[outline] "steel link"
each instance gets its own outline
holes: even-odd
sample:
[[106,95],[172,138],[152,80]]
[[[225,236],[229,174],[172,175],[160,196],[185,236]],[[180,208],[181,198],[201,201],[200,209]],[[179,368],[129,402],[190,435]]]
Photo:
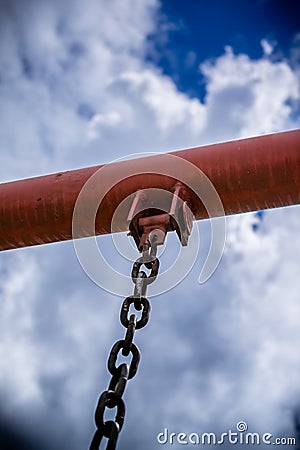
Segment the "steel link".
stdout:
[[[108,369],[112,376],[113,375],[117,374],[117,371],[116,362],[119,351],[124,347],[125,340],[118,340],[113,346],[110,353],[108,361]],[[140,353],[138,347],[133,343],[132,343],[130,351],[132,354],[132,358],[129,369],[129,374],[128,379],[130,379],[134,377],[137,371],[140,359]]]
[[89,450],[99,450],[101,442],[103,437],[108,437],[108,441],[107,443],[106,450],[115,450],[120,429],[117,423],[113,421],[109,421],[104,425],[109,425],[109,430],[110,432],[108,436],[104,426],[103,430],[97,429],[93,437]]
[[134,263],[131,276],[134,283],[136,284],[137,282],[139,272],[142,265],[145,264],[145,266],[151,270],[150,274],[145,279],[145,283],[148,285],[155,281],[156,278],[158,274],[159,266],[159,261],[156,257],[153,261],[144,263],[143,257],[139,257]]
[[142,258],[144,263],[148,263],[151,262],[156,259],[157,253],[157,237],[154,233],[154,235],[151,239],[149,235],[142,249]]
[[135,332],[136,328],[137,320],[137,315],[133,313],[130,317],[125,337],[124,341],[124,345],[122,351],[122,355],[126,357],[127,356],[129,355]]
[[[111,409],[115,406],[111,406],[110,402],[113,398],[115,392],[107,390],[102,393],[99,398],[95,413],[95,423],[97,428],[101,430],[105,428],[104,415],[105,408]],[[116,401],[117,413],[114,421],[118,424],[120,431],[123,425],[125,414],[125,402],[121,398]]]
[[116,406],[118,400],[122,398],[128,379],[129,373],[129,368],[128,364],[122,363],[117,369],[117,374],[113,375],[109,384],[108,390],[113,392],[113,396],[112,394],[110,401],[109,399],[109,406],[111,405],[112,407]]
[[[134,290],[134,294],[133,296],[137,299],[146,296],[147,284],[145,279],[148,277],[144,271],[139,271],[136,280]],[[136,307],[137,310],[139,310],[142,308],[140,307]]]
[[[144,297],[143,296],[140,300],[143,309],[142,310],[142,314],[141,319],[138,320],[136,324],[136,329],[140,329],[144,327],[148,322],[150,315],[150,310],[151,308],[150,303],[148,299]],[[120,314],[120,320],[122,324],[125,328],[128,328],[129,324],[128,314],[131,303],[132,305],[133,303],[135,307],[135,300],[137,300],[133,297],[127,297],[123,302]]]

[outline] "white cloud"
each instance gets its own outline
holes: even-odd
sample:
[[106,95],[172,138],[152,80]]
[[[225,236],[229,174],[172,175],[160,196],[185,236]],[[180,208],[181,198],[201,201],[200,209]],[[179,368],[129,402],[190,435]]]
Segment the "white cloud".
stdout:
[[[258,233],[253,232],[251,221],[248,227],[243,224],[243,219],[232,218],[230,222],[229,236],[234,233],[236,242],[232,245],[240,247],[238,253],[228,247],[228,278],[239,282],[235,285],[236,294],[230,303],[227,319],[231,316],[240,328],[244,343],[243,353],[250,352],[252,363],[245,381],[245,394],[243,400],[249,409],[257,407],[257,414],[262,414],[264,420],[257,418],[265,425],[275,426],[279,422],[287,425],[292,408],[296,406],[300,393],[298,378],[300,367],[300,361],[297,349],[300,338],[300,333],[296,322],[300,312],[299,304],[297,300],[297,274],[299,270],[297,259],[300,249],[300,242],[297,236],[299,216],[299,207],[269,212],[264,218]],[[282,243],[288,241],[293,236],[293,250]],[[263,406],[258,400],[264,396]],[[256,236],[249,239],[251,233]]]
[[263,49],[263,51],[265,56],[270,56],[272,53],[274,49],[274,47],[268,40],[264,39],[261,40],[261,45]]
[[201,65],[201,70],[207,78],[207,95],[206,99],[209,128],[209,132],[213,126],[219,128],[223,133],[228,134],[235,130],[238,137],[243,137],[293,128],[299,126],[299,117],[295,121],[291,118],[292,107],[288,102],[299,100],[299,75],[291,69],[287,62],[273,62],[265,58],[258,60],[251,60],[246,54],[235,55],[230,47],[227,47],[224,55],[212,62],[206,62]]
[[141,72],[124,72],[119,80],[125,82],[132,96],[138,98],[142,101],[144,107],[150,110],[153,114],[156,127],[163,132],[174,132],[178,126],[190,126],[191,131],[195,134],[199,134],[203,128],[205,117],[204,106],[196,99],[190,99],[185,95],[178,92],[173,82],[167,77],[163,76],[152,69]]
[[115,128],[116,133],[121,125],[122,117],[119,112],[112,111],[105,114],[97,114],[90,119],[88,126],[87,136],[92,140],[97,138],[101,132],[101,128],[104,127],[104,128],[109,127]]
[[[31,0],[23,7],[17,2],[12,2],[9,8],[2,15],[0,64],[2,68],[1,103],[0,111],[2,127],[1,144],[1,152],[6,164],[2,177],[6,179],[32,175],[70,167],[70,157],[76,167],[99,158],[99,151],[88,146],[86,117],[80,113],[86,104],[93,114],[106,115],[108,106],[115,95],[108,89],[112,79],[125,69],[139,70],[140,66],[140,59],[143,55],[143,45],[147,35],[153,28],[152,11],[156,4],[153,0],[138,2],[132,7],[130,0],[125,2],[115,1],[108,4],[104,2],[89,0],[83,9],[80,1],[68,1],[58,7],[57,1],[38,2]],[[20,159],[19,167],[15,165],[16,153]]]
[[[36,365],[35,346],[30,337],[35,319],[33,315],[33,303],[32,298],[35,294],[35,285],[31,283],[33,279],[38,277],[38,272],[36,262],[33,258],[25,258],[21,256],[13,258],[13,266],[1,264],[1,270],[7,272],[5,277],[2,277],[1,310],[1,333],[0,356],[0,380],[1,386],[5,386],[4,394],[11,396],[14,391],[16,394],[11,403],[14,405],[26,404],[28,402],[35,402],[41,395],[36,377]],[[26,289],[29,298],[23,294]],[[12,370],[12,368],[18,369],[20,370]]]

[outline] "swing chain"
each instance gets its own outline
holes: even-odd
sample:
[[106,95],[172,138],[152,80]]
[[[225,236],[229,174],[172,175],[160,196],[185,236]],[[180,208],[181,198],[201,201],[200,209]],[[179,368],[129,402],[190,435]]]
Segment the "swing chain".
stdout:
[[[143,251],[143,256],[136,260],[133,266],[131,276],[134,286],[134,294],[126,298],[123,302],[120,313],[120,322],[126,329],[125,338],[116,342],[111,349],[108,360],[108,370],[112,376],[107,390],[100,395],[95,412],[95,423],[97,428],[92,439],[89,450],[99,450],[102,439],[104,437],[108,438],[106,450],[115,450],[119,434],[123,426],[125,414],[125,404],[122,398],[128,380],[132,379],[136,374],[140,360],[140,353],[138,348],[133,342],[135,331],[146,326],[149,320],[151,307],[149,301],[146,297],[147,286],[155,280],[158,274],[159,266],[159,261],[156,256],[156,246],[152,246],[149,251]],[[114,420],[104,421],[104,413],[106,408],[117,408],[116,416]],[[132,357],[129,365],[125,363],[116,366],[117,358],[120,351],[125,358],[131,353]],[[137,314],[132,314],[128,317],[131,304],[137,311],[141,311],[141,316],[138,320]],[[145,272],[140,270],[143,263],[150,272],[148,277]]]

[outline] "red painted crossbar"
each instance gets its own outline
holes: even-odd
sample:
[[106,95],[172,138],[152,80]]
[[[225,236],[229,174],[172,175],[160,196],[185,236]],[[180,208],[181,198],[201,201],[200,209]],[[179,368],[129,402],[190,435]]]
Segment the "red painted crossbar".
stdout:
[[[300,129],[285,132],[177,151],[170,154],[191,163],[201,170],[210,180],[220,196],[226,215],[298,204],[300,203]],[[75,202],[84,184],[102,165],[60,173],[0,184],[0,250],[10,249],[72,239],[72,219]],[[111,233],[111,219],[120,202],[129,195],[140,190],[153,187],[173,192],[176,179],[160,174],[160,168],[168,153],[109,164],[112,175],[126,173],[127,167],[134,171],[135,175],[125,178],[110,189],[101,203],[96,218],[95,235]],[[197,220],[208,217],[201,201],[196,197],[191,200],[191,208]],[[124,221],[118,225],[118,231],[127,231],[128,224]],[[149,162],[157,168],[157,173],[147,173]],[[185,169],[184,178],[188,181],[194,175]]]

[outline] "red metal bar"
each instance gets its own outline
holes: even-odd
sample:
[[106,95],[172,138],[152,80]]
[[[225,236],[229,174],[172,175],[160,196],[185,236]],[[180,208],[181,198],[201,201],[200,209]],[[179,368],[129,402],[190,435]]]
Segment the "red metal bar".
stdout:
[[[224,206],[225,214],[233,214],[263,209],[300,204],[300,130],[285,132],[178,151],[172,154],[192,163],[207,175],[217,190]],[[98,166],[23,180],[0,184],[0,250],[12,249],[22,247],[72,239],[72,214],[77,197],[85,183],[101,166]],[[122,172],[127,167],[134,167],[137,174],[126,179],[114,186],[105,196],[98,211],[96,223],[96,234],[111,233],[111,221],[114,211],[122,200],[132,193],[142,189],[153,187],[172,191],[174,187],[174,179],[158,174],[145,174],[150,158],[159,168],[163,154],[110,164],[112,173]],[[202,202],[193,197],[191,207],[197,220],[207,217]],[[127,231],[127,223],[120,223],[118,231]],[[189,179],[189,172],[184,176]]]

